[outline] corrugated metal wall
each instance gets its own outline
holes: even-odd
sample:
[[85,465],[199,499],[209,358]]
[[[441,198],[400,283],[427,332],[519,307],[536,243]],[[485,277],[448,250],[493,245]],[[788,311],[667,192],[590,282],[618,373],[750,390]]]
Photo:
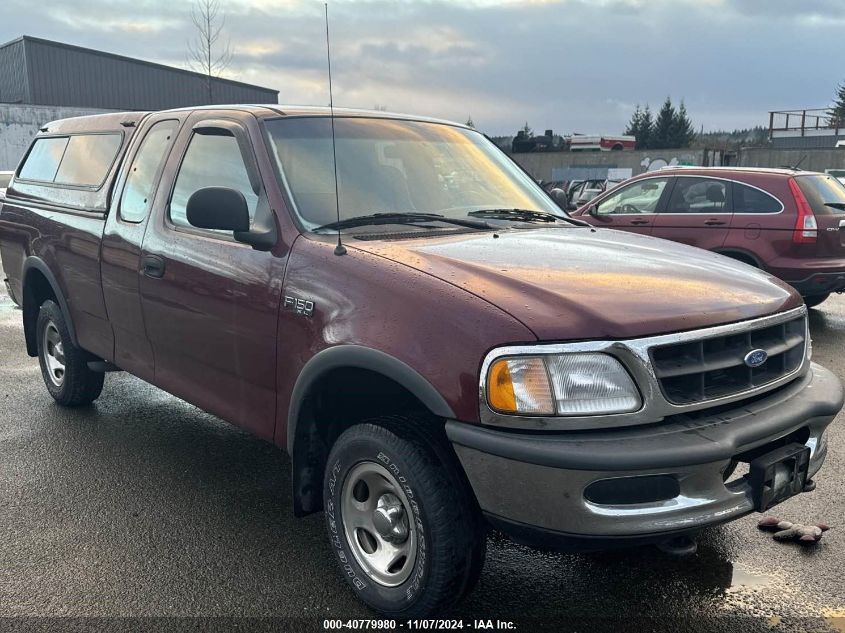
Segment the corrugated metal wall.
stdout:
[[[24,36],[19,48],[15,42],[0,50],[13,49],[18,53],[16,58],[0,59],[0,78],[4,73],[21,74],[28,66],[30,86],[29,93],[22,101],[32,104],[124,110],[157,110],[188,106],[204,105],[209,103],[205,77],[195,73],[100,52]],[[216,78],[213,82],[212,103],[278,103],[278,91]],[[4,93],[0,100],[9,102]],[[25,46],[25,64],[23,52]]]
[[11,103],[26,103],[28,99],[24,45],[21,39],[0,47],[0,102]]
[[835,148],[838,141],[845,140],[845,129],[838,136],[833,134],[826,135],[794,136],[775,137],[771,139],[772,147],[778,149],[822,149]]

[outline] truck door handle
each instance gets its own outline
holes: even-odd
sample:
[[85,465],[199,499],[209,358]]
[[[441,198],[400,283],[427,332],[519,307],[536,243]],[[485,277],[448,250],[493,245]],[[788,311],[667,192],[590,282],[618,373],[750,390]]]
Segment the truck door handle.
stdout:
[[145,255],[142,260],[142,270],[145,275],[155,278],[160,278],[164,276],[165,268],[165,262],[163,258],[155,255]]
[[705,225],[710,226],[717,226],[726,224],[726,222],[721,220],[715,219],[709,219],[704,222]]
[[633,219],[635,220],[631,220],[631,224],[634,225],[646,225],[650,223],[650,221],[646,219]]

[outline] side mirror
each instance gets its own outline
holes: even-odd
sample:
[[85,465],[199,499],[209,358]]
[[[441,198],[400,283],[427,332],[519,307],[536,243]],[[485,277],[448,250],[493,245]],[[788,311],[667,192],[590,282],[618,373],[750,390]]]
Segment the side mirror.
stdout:
[[549,191],[550,196],[562,209],[566,209],[566,207],[568,200],[566,193],[563,189],[558,188],[554,188]]
[[206,187],[198,190],[191,195],[187,203],[186,214],[188,222],[195,227],[207,229],[237,232],[245,232],[250,230],[250,220],[248,206],[245,198],[241,192],[233,189],[222,187]]

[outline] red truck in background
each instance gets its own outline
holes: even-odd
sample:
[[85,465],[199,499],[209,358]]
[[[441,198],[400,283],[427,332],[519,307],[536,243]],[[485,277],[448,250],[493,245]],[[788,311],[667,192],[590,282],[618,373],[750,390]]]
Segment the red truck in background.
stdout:
[[636,145],[636,137],[628,135],[585,135],[575,134],[568,138],[570,151],[617,151],[634,150]]

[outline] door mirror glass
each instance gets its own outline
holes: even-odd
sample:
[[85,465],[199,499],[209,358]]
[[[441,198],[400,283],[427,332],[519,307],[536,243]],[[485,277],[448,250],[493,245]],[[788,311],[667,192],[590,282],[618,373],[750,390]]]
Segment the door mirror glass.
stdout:
[[195,191],[190,197],[186,206],[186,215],[189,223],[198,228],[239,232],[250,231],[250,215],[246,199],[242,193],[234,189],[222,187],[207,187]]

